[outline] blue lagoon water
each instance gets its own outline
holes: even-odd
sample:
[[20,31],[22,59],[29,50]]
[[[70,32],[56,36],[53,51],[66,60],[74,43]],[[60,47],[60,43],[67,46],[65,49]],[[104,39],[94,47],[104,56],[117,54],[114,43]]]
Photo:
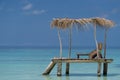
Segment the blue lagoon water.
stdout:
[[[107,58],[111,58],[115,60],[113,62],[109,64],[108,72],[108,76],[107,77],[101,76],[102,77],[97,77],[97,64],[93,63],[71,63],[70,68],[70,76],[65,76],[65,64],[63,64],[62,72],[62,76],[61,77],[57,77],[56,75],[57,71],[57,66],[55,66],[51,73],[47,76],[43,76],[42,74],[50,62],[53,57],[59,57],[59,49],[0,49],[0,80],[119,80],[120,78],[120,58],[120,49],[108,49],[107,52]],[[72,57],[75,58],[76,58],[76,52],[89,52],[92,50],[88,49],[73,49],[72,52]],[[63,57],[67,57],[68,50],[66,49],[64,49],[63,52]],[[101,72],[102,74],[102,71]]]

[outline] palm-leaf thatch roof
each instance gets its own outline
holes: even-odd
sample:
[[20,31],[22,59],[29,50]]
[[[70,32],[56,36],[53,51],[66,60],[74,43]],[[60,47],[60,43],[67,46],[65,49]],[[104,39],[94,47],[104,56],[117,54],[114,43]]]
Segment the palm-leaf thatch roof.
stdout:
[[51,24],[52,27],[55,27],[64,29],[69,27],[72,26],[73,22],[74,24],[74,20],[73,19],[63,18],[56,18],[58,19],[53,19],[52,23]]
[[90,23],[96,25],[100,26],[98,27],[106,28],[110,28],[114,26],[114,22],[110,20],[103,18],[95,17],[97,18],[87,18],[77,19],[63,18],[59,18],[53,19],[52,23],[51,24],[52,27],[56,27],[60,29],[65,29],[73,26],[74,25],[80,27],[84,27],[82,26],[86,25]]
[[82,19],[77,19],[63,18],[56,18],[58,19],[53,19],[52,23],[51,24],[52,27],[62,28],[63,29],[71,27],[74,25],[78,26],[82,26],[87,24],[90,23],[91,19],[84,18]]
[[82,26],[87,25],[85,24],[91,23],[91,19],[85,18],[81,19],[76,19],[74,20],[74,24],[76,24]]
[[95,17],[97,18],[91,18],[93,24],[103,28],[110,28],[114,26],[116,24],[112,21],[104,18]]

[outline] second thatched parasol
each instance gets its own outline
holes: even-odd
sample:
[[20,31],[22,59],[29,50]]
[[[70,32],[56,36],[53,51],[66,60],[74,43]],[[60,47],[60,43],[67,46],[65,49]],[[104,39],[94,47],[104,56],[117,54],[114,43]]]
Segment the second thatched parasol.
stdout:
[[92,22],[94,25],[94,34],[95,40],[97,51],[97,57],[99,57],[98,54],[98,45],[96,37],[96,28],[97,26],[103,28],[105,30],[104,43],[104,58],[106,58],[106,41],[107,33],[108,29],[113,27],[115,24],[113,21],[103,18],[95,17],[97,18],[91,18]]

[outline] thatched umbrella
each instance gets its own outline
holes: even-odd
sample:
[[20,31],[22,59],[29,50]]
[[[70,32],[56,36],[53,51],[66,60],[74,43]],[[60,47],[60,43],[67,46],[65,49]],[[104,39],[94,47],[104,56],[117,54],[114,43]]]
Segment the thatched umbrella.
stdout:
[[95,41],[97,52],[97,57],[99,57],[98,53],[99,55],[98,50],[98,45],[96,33],[96,28],[99,27],[103,28],[105,30],[104,43],[104,59],[106,56],[106,41],[107,33],[108,29],[113,27],[114,26],[114,22],[110,20],[103,18],[95,17],[97,18],[87,18],[79,19],[75,20],[77,25],[80,25],[80,28],[84,28],[86,27],[81,27],[82,24],[82,26],[87,24],[90,23],[94,25],[94,35]]
[[82,28],[84,28],[84,25],[88,25],[87,24],[92,22],[92,20],[87,18],[80,19],[76,19],[64,18],[56,18],[55,20],[54,18],[51,24],[52,27],[57,27],[58,29],[58,35],[60,43],[60,57],[62,57],[62,41],[61,41],[59,29],[64,29],[69,28],[70,32],[69,30],[69,51],[68,58],[72,57],[71,56],[71,45],[72,37],[71,39],[72,33],[72,27],[75,26],[76,26],[81,29]]
[[[98,25],[100,27],[104,28],[105,31],[105,34],[104,34],[104,58],[106,58],[106,38],[107,38],[107,32],[109,28],[110,28],[114,26],[114,22],[110,20],[104,19],[104,18],[92,18],[94,26],[95,25],[95,28],[96,28],[96,25]],[[106,71],[107,64],[105,63],[103,64],[103,74],[105,74]],[[98,46],[96,46],[97,47],[97,56],[98,56]],[[96,30],[96,29],[95,29]],[[95,36],[96,36],[96,35]]]
[[[70,48],[69,53],[71,53],[71,41],[72,29],[71,31],[74,20],[66,18],[56,18],[58,19],[53,19],[52,23],[51,24],[52,27],[57,27],[58,29],[58,34],[60,45],[60,58],[62,58],[62,43],[60,35],[60,29],[64,29],[69,28],[70,30],[70,39],[69,44],[70,42],[69,46],[69,50]],[[68,55],[69,57],[70,59],[70,54]]]
[[107,31],[108,29],[114,26],[114,22],[110,20],[104,18],[100,18],[96,17],[98,18],[91,18],[92,22],[94,25],[94,33],[95,41],[97,49],[97,57],[99,57],[98,54],[98,45],[96,37],[96,26],[98,26],[104,29],[105,29],[104,43],[104,58],[106,58],[106,43]]
[[[58,19],[54,19],[51,24],[52,27],[57,27],[58,29],[58,35],[60,43],[60,58],[62,58],[62,41],[61,41],[59,29],[64,29],[69,28],[69,49],[68,58],[72,57],[71,56],[71,52],[72,38],[72,27],[75,26],[79,26],[77,27],[81,29],[81,27],[84,28],[83,25],[85,25],[90,22],[90,19],[76,19],[62,18],[56,18]],[[66,63],[66,74],[69,74],[69,65],[70,67],[69,63]]]

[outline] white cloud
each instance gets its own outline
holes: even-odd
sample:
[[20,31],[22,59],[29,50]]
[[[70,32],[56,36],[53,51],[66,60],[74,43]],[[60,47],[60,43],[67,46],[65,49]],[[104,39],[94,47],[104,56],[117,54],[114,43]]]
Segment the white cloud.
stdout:
[[23,13],[26,15],[40,15],[46,12],[44,9],[39,10],[41,9],[36,9],[36,7],[31,3],[27,0],[24,0],[24,2],[25,6],[22,7]]
[[26,15],[40,15],[45,13],[47,11],[43,10],[33,10],[31,11],[27,11],[23,13]]
[[42,14],[46,12],[45,10],[36,10],[32,11],[32,14],[37,15],[38,15]]
[[28,10],[32,9],[32,4],[30,3],[26,5],[23,7],[23,10]]

